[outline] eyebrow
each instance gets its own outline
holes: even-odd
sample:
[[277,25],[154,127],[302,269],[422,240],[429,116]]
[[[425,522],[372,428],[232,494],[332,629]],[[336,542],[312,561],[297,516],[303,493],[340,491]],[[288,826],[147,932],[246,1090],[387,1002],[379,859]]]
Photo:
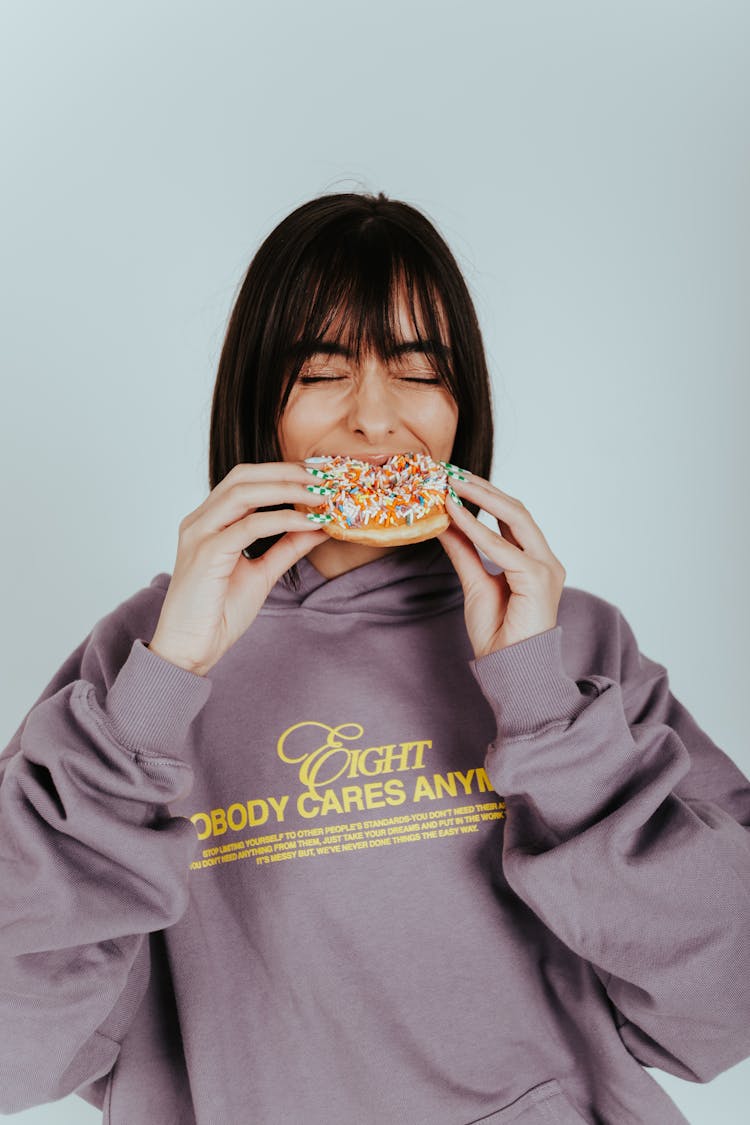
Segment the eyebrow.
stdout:
[[[354,355],[352,350],[337,342],[318,339],[304,339],[294,344],[292,350],[295,355],[308,357],[320,354],[340,355],[350,359]],[[439,355],[448,358],[452,355],[452,349],[447,345],[439,341],[429,339],[421,341],[407,341],[394,345],[394,355],[417,353]]]

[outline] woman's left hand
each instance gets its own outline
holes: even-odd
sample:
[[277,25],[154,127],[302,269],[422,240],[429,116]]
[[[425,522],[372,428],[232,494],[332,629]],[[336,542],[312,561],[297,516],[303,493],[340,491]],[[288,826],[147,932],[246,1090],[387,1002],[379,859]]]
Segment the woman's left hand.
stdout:
[[[551,550],[543,534],[527,509],[520,501],[502,492],[486,480],[450,465],[449,484],[459,496],[485,510],[498,521],[499,534],[485,526],[463,506],[458,506],[448,497],[445,508],[451,519],[450,527],[437,537],[451,560],[463,586],[465,622],[476,659],[555,627],[558,608],[566,576],[564,567]],[[493,575],[486,572],[476,546],[494,563],[503,568],[503,573]],[[456,476],[457,472],[466,474],[465,481]]]

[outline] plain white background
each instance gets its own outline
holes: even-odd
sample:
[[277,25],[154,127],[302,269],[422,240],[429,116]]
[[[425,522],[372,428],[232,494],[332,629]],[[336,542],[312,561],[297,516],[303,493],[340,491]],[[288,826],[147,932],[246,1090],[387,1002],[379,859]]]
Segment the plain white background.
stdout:
[[[4,0],[0,8],[1,252],[2,468],[4,661],[0,685],[3,746],[51,676],[98,619],[174,563],[178,522],[206,497],[209,402],[227,318],[242,275],[262,239],[292,208],[326,191],[379,190],[423,209],[458,257],[476,304],[494,384],[496,441],[492,481],[527,504],[574,585],[613,601],[631,622],[643,652],[668,666],[672,689],[716,742],[749,773],[746,709],[748,668],[748,373],[750,8],[739,0],[604,2],[351,2],[197,3]],[[750,1060],[701,1087],[652,1070],[693,1125],[740,1125],[747,1102]],[[95,1122],[101,1115],[74,1097],[12,1117],[24,1125]]]

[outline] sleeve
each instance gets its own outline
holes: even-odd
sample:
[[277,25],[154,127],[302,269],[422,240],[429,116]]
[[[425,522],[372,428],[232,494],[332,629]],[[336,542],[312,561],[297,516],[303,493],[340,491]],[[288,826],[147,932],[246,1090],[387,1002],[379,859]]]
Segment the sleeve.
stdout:
[[507,806],[502,865],[509,885],[568,947],[591,964],[613,1004],[620,1037],[635,1059],[690,1081],[705,1082],[750,1055],[750,784],[732,760],[710,740],[670,690],[666,668],[640,653],[631,629],[618,610],[619,669],[574,680],[562,666],[562,625],[468,663],[497,718],[497,737],[488,748],[485,769]]
[[187,906],[189,865],[198,841],[189,819],[169,816],[167,804],[190,791],[193,769],[179,757],[191,724],[210,694],[211,681],[179,668],[151,652],[145,642],[104,619],[69,657],[28,713],[0,758],[0,1022],[0,1113],[11,1113],[63,1097],[107,1074],[117,1058],[121,1041],[146,990],[149,974],[148,934],[177,922]]

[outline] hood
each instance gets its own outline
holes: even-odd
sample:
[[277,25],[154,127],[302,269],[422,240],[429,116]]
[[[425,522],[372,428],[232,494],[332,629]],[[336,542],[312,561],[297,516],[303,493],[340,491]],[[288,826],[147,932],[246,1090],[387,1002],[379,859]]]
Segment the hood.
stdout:
[[463,589],[452,563],[437,538],[402,548],[327,580],[304,555],[297,563],[300,585],[299,591],[287,589],[282,579],[278,580],[261,609],[261,614],[280,614],[301,608],[315,612],[336,615],[365,613],[381,617],[413,618],[431,616],[463,604]]

